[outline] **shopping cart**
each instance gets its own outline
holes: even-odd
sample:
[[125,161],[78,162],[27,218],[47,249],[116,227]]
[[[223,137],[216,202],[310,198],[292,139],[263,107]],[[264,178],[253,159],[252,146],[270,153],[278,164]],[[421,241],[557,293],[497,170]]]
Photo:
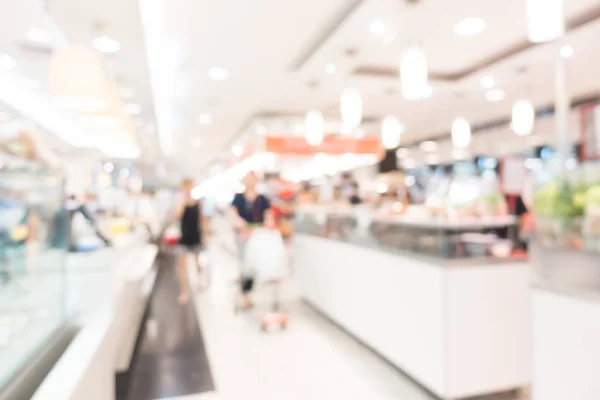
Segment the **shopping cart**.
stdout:
[[243,294],[243,283],[249,284],[252,289],[267,290],[271,292],[268,297],[267,304],[269,311],[260,315],[260,327],[264,332],[273,326],[277,326],[282,330],[286,329],[290,319],[289,314],[282,306],[281,296],[284,284],[290,275],[289,260],[286,247],[279,231],[275,229],[263,228],[255,228],[245,236],[247,239],[243,248],[243,253],[241,261],[240,278],[237,282],[237,293],[234,312],[238,313],[246,309],[240,304]]

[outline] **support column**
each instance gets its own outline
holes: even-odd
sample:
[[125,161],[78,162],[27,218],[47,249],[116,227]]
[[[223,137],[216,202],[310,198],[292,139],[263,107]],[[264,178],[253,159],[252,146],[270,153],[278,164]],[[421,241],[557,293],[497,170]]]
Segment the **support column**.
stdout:
[[567,84],[567,59],[561,55],[561,49],[563,45],[563,40],[556,40],[555,84],[555,119],[556,131],[558,139],[558,153],[560,161],[560,171],[563,175],[565,171],[565,163],[571,156],[571,145],[569,136],[569,117],[571,100],[569,94]]

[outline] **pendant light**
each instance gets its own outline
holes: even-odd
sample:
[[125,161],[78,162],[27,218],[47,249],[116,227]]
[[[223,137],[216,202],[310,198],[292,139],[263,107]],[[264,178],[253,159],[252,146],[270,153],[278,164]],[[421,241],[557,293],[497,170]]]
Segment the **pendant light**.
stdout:
[[50,62],[49,79],[49,92],[54,102],[58,107],[77,112],[104,112],[108,106],[107,102],[106,83],[103,72],[101,60],[97,53],[84,47],[78,46],[70,46],[57,51]]
[[105,84],[106,86],[105,92],[106,96],[104,100],[107,106],[103,112],[82,113],[79,117],[79,121],[84,127],[93,131],[105,130],[117,131],[125,129],[125,121],[127,118],[125,107],[120,97],[116,84],[111,82]]
[[528,37],[531,42],[536,43],[541,43],[551,41],[560,37],[565,33],[564,0],[526,0],[526,7],[528,30]]
[[382,144],[385,149],[393,149],[397,148],[400,144],[401,136],[404,130],[404,126],[396,117],[392,116],[388,116],[383,119],[381,127],[381,140]]
[[428,92],[428,70],[427,63],[424,51],[422,48],[415,46],[411,46],[405,50],[402,56],[400,69],[401,87],[403,97],[408,100],[416,100],[424,98]]
[[323,142],[325,130],[324,118],[321,112],[313,110],[313,111],[308,112],[305,118],[305,137],[308,144],[312,146],[318,146]]
[[513,105],[512,112],[512,118],[511,127],[514,133],[518,135],[523,136],[529,135],[533,132],[535,121],[535,110],[532,103],[527,100],[519,100]]
[[467,148],[469,146],[471,139],[471,128],[469,122],[464,118],[460,117],[453,120],[451,133],[453,146],[456,148],[463,149]]
[[346,88],[341,96],[340,103],[340,112],[343,126],[344,126],[351,131],[352,130],[359,127],[362,121],[363,111],[363,103],[361,94],[356,88]]

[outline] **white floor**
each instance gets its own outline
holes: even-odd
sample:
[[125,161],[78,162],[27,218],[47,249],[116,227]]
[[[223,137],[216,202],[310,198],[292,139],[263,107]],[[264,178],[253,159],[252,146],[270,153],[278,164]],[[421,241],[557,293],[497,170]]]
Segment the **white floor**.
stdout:
[[293,283],[285,287],[287,309],[291,311],[291,320],[287,331],[262,333],[259,328],[258,317],[267,305],[270,291],[261,290],[256,296],[257,307],[254,313],[236,316],[233,312],[235,293],[234,279],[236,267],[236,260],[220,247],[213,250],[211,263],[213,278],[210,290],[197,296],[196,303],[217,392],[178,398],[178,400],[270,399],[301,400],[313,399],[426,400],[432,399],[391,367],[335,327],[300,301],[294,293]]

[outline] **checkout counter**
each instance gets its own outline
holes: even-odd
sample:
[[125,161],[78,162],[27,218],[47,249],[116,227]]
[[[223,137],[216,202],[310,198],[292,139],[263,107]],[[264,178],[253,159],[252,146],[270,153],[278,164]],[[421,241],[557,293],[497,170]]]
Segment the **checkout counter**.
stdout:
[[530,268],[525,256],[513,257],[506,241],[494,244],[485,240],[490,232],[514,227],[517,221],[512,216],[483,218],[465,217],[454,221],[403,216],[380,215],[369,209],[314,206],[297,210],[295,248],[296,274],[300,293],[307,302],[354,337],[441,399],[459,399],[514,390],[529,386],[531,379],[531,335]]

